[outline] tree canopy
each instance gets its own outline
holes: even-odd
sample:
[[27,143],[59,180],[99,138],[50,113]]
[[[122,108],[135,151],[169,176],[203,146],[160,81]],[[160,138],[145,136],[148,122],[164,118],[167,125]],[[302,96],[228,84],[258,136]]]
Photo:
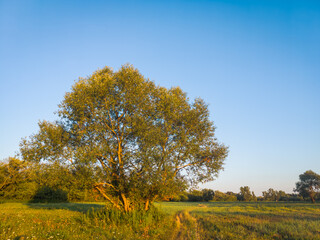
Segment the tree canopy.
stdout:
[[288,196],[287,195],[284,191],[277,191],[272,188],[270,188],[266,191],[263,191],[262,193],[264,200],[269,201],[278,201],[282,199],[287,199]]
[[314,204],[316,196],[320,189],[320,175],[319,175],[314,172],[310,170],[309,170],[304,173],[300,175],[299,176],[300,181],[296,183],[296,189],[293,190],[300,193],[299,194],[304,198],[308,198],[309,197]]
[[0,162],[0,197],[7,197],[7,196],[19,198],[19,196],[14,196],[18,194],[23,195],[24,190],[31,188],[28,184],[28,179],[32,178],[32,174],[27,163],[18,159],[13,157],[9,157],[9,158],[4,161],[5,162]]
[[82,78],[74,84],[71,91],[66,94],[64,99],[59,106],[58,114],[59,118],[56,122],[43,121],[39,123],[40,131],[21,142],[20,151],[23,158],[29,161],[65,162],[76,165],[91,165],[101,170],[100,178],[95,185],[96,190],[115,207],[127,211],[142,206],[147,210],[154,200],[170,196],[179,190],[183,190],[189,184],[194,184],[213,180],[221,169],[228,152],[227,147],[217,141],[214,134],[215,128],[209,117],[208,107],[202,99],[198,98],[191,102],[185,93],[178,87],[173,87],[169,89],[156,85],[139,73],[139,71],[130,65],[124,65],[117,72],[108,67],[97,71],[87,78]]
[[237,199],[240,201],[257,201],[257,199],[253,191],[251,192],[249,187],[247,186],[243,186],[245,187],[240,187],[240,191],[238,195],[237,193]]

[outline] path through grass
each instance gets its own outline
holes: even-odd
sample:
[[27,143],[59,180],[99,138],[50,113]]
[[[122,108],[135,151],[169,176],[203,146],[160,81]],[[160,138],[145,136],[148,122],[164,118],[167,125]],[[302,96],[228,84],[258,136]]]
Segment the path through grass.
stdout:
[[267,203],[269,202],[257,203],[236,202],[228,203],[210,203],[158,203],[159,208],[170,214],[174,214],[175,210],[187,213],[191,216],[185,218],[189,225],[192,218],[194,224],[184,231],[181,235],[188,236],[189,239],[302,239],[320,239],[320,204],[298,203]]

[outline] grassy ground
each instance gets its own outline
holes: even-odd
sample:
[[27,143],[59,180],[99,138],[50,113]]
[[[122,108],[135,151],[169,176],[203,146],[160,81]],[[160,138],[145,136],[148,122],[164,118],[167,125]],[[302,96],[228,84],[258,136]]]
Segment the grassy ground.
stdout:
[[[155,203],[156,207],[167,214],[154,220],[154,215],[134,216],[124,222],[117,216],[121,220],[118,224],[110,222],[107,217],[96,214],[105,206],[97,203],[66,203],[52,204],[0,203],[0,238],[5,240],[32,239],[168,239],[288,239],[320,239],[320,204],[295,203],[176,203],[169,202],[165,203]],[[86,213],[91,209],[96,210],[90,214]]]
[[[174,222],[171,221],[172,217],[164,214],[160,220],[150,218],[150,214],[142,217],[144,221],[141,220],[141,216],[134,215],[125,220],[115,212],[100,212],[104,208],[104,204],[94,203],[51,203],[47,204],[13,203],[2,203],[0,206],[0,240],[42,239],[80,239],[78,240],[103,239],[166,239],[167,232],[171,234],[174,230]],[[104,213],[111,214],[115,221],[110,222]],[[173,224],[166,227],[168,222]]]
[[183,227],[185,221],[189,227],[187,229],[182,227],[180,234],[182,239],[302,239],[320,239],[320,204],[300,203],[273,203],[269,202],[257,203],[236,202],[232,203],[158,203],[158,207],[170,214],[174,214],[175,210],[181,211],[179,217]]

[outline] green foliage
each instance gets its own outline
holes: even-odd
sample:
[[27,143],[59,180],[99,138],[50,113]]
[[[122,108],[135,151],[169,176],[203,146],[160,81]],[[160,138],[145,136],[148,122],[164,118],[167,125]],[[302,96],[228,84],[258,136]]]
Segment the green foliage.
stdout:
[[277,195],[276,199],[278,199],[275,201],[288,201],[289,199],[289,195],[285,193],[286,192],[279,190],[281,191],[277,191],[277,193],[276,197]]
[[214,191],[211,189],[206,189],[198,190],[194,189],[187,192],[182,193],[171,199],[171,201],[177,202],[181,201],[198,202],[218,201],[237,201],[237,196],[235,193],[231,192],[224,193],[219,191]]
[[211,189],[203,189],[202,191],[202,195],[203,201],[207,201],[207,202],[213,199],[213,198],[215,194],[215,192]]
[[136,232],[146,228],[156,228],[160,224],[166,219],[166,215],[158,210],[157,208],[151,207],[147,212],[142,209],[137,209],[130,212],[126,213],[117,209],[105,207],[96,211],[93,209],[83,216],[83,221],[96,221],[94,220],[102,221],[109,225],[115,226],[128,225],[132,228],[132,230]]
[[184,191],[183,192],[179,192],[177,193],[169,199],[169,201],[178,202],[182,201],[180,202],[188,201],[188,192]]
[[247,186],[243,186],[245,187],[240,187],[240,192],[241,193],[237,194],[237,199],[240,201],[257,201],[257,199],[253,191],[251,192],[249,187]]
[[211,189],[204,189],[200,190],[192,189],[187,194],[187,199],[185,200],[192,202],[207,202],[212,200],[215,194],[215,192]]
[[35,194],[30,202],[35,203],[41,203],[60,202],[66,202],[68,201],[67,192],[64,191],[60,189],[54,189],[50,187],[46,186],[45,186],[37,190]]
[[297,202],[302,201],[304,200],[302,196],[297,194],[287,194],[288,197],[287,200],[285,200],[285,197],[283,201],[288,201]]
[[30,136],[29,140],[25,138],[21,140],[20,147],[20,152],[24,160],[31,162],[39,162],[44,159],[47,161],[54,162],[52,161],[65,162],[68,158],[69,160],[73,157],[70,151],[70,148],[66,146],[67,141],[69,140],[69,136],[62,126],[56,123],[51,123],[47,121],[43,121],[38,123],[39,128],[39,132]]
[[273,190],[275,189],[269,188],[271,189],[267,189],[269,190],[267,191],[262,192],[264,200],[269,201],[276,201],[278,200],[277,196],[277,194],[278,196],[277,191]]
[[38,190],[44,187],[48,187],[54,189],[60,189],[68,194],[68,201],[93,201],[98,193],[93,193],[93,184],[97,181],[98,177],[93,174],[93,171],[90,166],[81,166],[63,165],[57,162],[51,164],[47,163],[43,163],[41,164],[23,161],[16,158],[9,158],[7,162],[1,163],[0,168],[0,180],[1,185],[0,192],[0,198],[8,200],[31,200]]
[[237,201],[237,197],[236,194],[235,194],[231,192],[224,193],[219,191],[215,191],[214,194],[214,196],[212,200],[213,201],[221,202],[222,201]]
[[201,190],[197,190],[196,189],[189,191],[188,196],[188,201],[193,202],[199,202],[203,201],[203,192]]
[[33,194],[36,189],[34,182],[32,181],[33,175],[31,165],[26,162],[13,157],[9,157],[5,162],[0,162],[0,198],[9,199],[16,199],[18,200],[27,199]]
[[51,123],[44,121],[39,123],[40,132],[22,141],[20,150],[24,160],[42,162],[69,162],[75,165],[92,164],[101,173],[95,188],[102,196],[117,208],[129,211],[143,203],[147,209],[153,200],[167,198],[185,189],[188,183],[195,184],[213,180],[221,169],[228,152],[227,148],[217,141],[214,134],[215,127],[209,118],[208,107],[200,97],[191,103],[184,92],[178,87],[168,89],[157,86],[151,81],[142,76],[139,72],[130,65],[126,65],[116,72],[107,67],[94,73],[87,78],[81,79],[72,87],[72,91],[66,94],[58,112],[60,118],[58,122]]
[[271,188],[266,191],[262,192],[263,196],[263,200],[266,201],[289,201],[289,195],[288,195],[283,191],[277,191]]
[[86,166],[82,166],[78,165],[75,166],[71,165],[63,165],[57,162],[49,164],[37,164],[34,170],[37,174],[35,180],[39,188],[44,187],[49,187],[53,189],[60,189],[68,193],[68,201],[83,201],[94,200],[92,189],[94,184],[97,179],[97,176],[95,176],[92,169],[90,165]]
[[300,181],[296,183],[296,189],[293,190],[297,192],[305,199],[309,199],[308,198],[314,203],[319,193],[320,187],[320,175],[319,175],[314,172],[310,170],[298,176],[300,180]]

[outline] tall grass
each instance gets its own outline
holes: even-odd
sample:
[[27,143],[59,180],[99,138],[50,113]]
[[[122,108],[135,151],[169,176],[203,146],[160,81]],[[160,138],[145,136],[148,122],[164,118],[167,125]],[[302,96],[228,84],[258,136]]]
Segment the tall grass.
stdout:
[[39,203],[35,204],[31,203],[4,203],[0,205],[0,239],[10,240],[25,239],[33,239],[42,240],[55,239],[59,240],[70,239],[97,239],[101,240],[112,239],[133,239],[172,239],[170,235],[174,233],[175,224],[173,217],[162,213],[156,209],[152,209],[146,213],[138,211],[134,211],[127,215],[119,211],[106,208],[102,205],[94,203],[89,204],[85,203]]
[[[111,208],[105,208],[96,210],[92,209],[77,219],[80,223],[87,226],[91,226],[114,229],[118,232],[118,238],[125,237],[122,239],[168,239],[168,237],[173,231],[174,233],[175,224],[171,217],[158,210],[157,208],[153,207],[148,211],[138,210],[134,210],[130,212],[126,213],[117,209]],[[126,233],[124,237],[122,233]]]

